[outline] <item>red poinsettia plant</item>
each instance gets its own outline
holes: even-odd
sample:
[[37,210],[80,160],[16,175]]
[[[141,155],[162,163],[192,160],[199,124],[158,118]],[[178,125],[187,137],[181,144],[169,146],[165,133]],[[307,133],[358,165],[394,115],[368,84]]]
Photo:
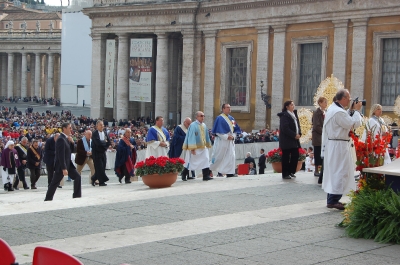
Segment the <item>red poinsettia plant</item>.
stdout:
[[[279,148],[275,148],[268,152],[266,156],[267,160],[268,163],[281,162],[282,160],[282,150]],[[306,158],[306,152],[303,148],[299,148],[299,157],[298,161],[304,161]]]
[[373,130],[366,129],[366,138],[364,142],[352,132],[350,132],[350,135],[353,140],[357,158],[356,165],[356,171],[361,171],[360,176],[358,184],[358,191],[366,187],[367,186],[373,189],[382,189],[384,186],[384,176],[381,174],[366,173],[362,171],[364,168],[368,168],[382,166],[384,163],[385,155],[387,148],[391,141],[392,135],[388,132],[381,135],[377,133],[374,137]]
[[183,164],[186,162],[180,158],[169,158],[165,156],[161,156],[156,158],[151,156],[143,161],[137,162],[135,166],[136,172],[135,170],[135,175],[140,176],[155,174],[161,174],[180,172],[184,169]]

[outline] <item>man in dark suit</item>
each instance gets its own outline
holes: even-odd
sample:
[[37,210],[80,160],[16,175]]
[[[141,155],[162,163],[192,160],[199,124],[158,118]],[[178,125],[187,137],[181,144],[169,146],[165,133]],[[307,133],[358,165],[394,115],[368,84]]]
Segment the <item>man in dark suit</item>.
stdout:
[[255,161],[253,157],[251,157],[251,153],[249,152],[247,152],[246,157],[244,161],[245,165],[246,163],[248,164],[253,163],[255,169],[256,171],[256,165]]
[[259,168],[259,174],[264,174],[264,171],[266,167],[266,157],[264,153],[264,149],[261,149],[260,151],[260,155],[258,164]]
[[82,170],[86,164],[89,166],[91,174],[90,173],[89,179],[89,183],[91,183],[91,177],[95,174],[95,170],[93,162],[91,145],[92,139],[91,141],[92,133],[90,130],[86,130],[83,138],[77,141],[77,144],[75,162],[77,165],[77,170],[80,175],[81,175]]
[[48,185],[49,187],[51,183],[53,178],[54,172],[54,166],[56,142],[60,134],[58,133],[57,132],[54,136],[47,139],[45,145],[43,161],[46,165],[46,168],[48,176]]
[[108,148],[111,144],[111,142],[107,134],[104,130],[104,123],[99,119],[96,123],[96,128],[97,130],[93,132],[92,137],[92,154],[95,170],[95,174],[91,178],[92,182],[92,186],[95,186],[95,181],[98,180],[99,182],[99,186],[107,186],[106,183],[109,179],[105,173],[106,167],[106,160],[107,162],[106,152]]
[[60,182],[64,176],[69,176],[74,182],[74,187],[73,198],[81,198],[81,177],[77,171],[71,160],[71,153],[74,149],[74,144],[73,140],[71,136],[72,132],[71,123],[63,123],[61,129],[62,127],[62,132],[58,138],[56,142],[55,164],[54,169],[55,170],[53,178],[46,195],[45,201],[51,201]]

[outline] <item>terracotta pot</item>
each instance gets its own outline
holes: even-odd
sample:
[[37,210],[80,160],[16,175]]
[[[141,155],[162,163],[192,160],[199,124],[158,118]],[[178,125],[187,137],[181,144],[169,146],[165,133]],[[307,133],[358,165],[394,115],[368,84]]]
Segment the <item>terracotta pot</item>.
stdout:
[[169,187],[174,183],[176,182],[178,173],[176,172],[174,173],[168,173],[160,175],[158,174],[146,175],[142,176],[143,183],[151,188],[164,188]]
[[280,162],[273,162],[271,163],[273,170],[277,173],[282,173],[282,163]]
[[300,171],[302,167],[302,165],[304,161],[298,161],[297,168],[296,167],[296,172]]

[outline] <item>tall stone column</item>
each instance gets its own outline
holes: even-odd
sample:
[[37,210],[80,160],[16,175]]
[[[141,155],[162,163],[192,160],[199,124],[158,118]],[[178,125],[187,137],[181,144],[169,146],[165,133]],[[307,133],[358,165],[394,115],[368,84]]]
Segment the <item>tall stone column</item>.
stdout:
[[351,85],[350,84],[351,95],[353,98],[358,97],[363,98],[364,94],[365,76],[366,47],[367,27],[368,18],[362,18],[358,19],[352,19],[353,25],[353,41],[352,52]]
[[0,78],[1,78],[1,96],[7,96],[7,70],[8,72],[7,65],[7,54],[3,54],[2,57],[1,66],[2,64],[2,70]]
[[117,88],[116,92],[117,102],[116,109],[117,107],[116,119],[128,119],[129,92],[129,34],[123,33],[118,35],[118,53],[117,76]]
[[345,82],[346,70],[347,45],[348,20],[347,19],[343,20],[333,20],[334,26],[334,42],[333,65],[333,75],[337,77],[340,81]]
[[[267,78],[268,74],[268,58],[269,36],[269,26],[265,26],[258,28],[257,54],[257,64],[256,93],[255,97],[256,101],[255,106],[255,118],[254,129],[264,129],[266,126],[266,108],[265,104],[261,98],[261,91],[267,95],[267,86],[268,82]],[[264,86],[261,89],[261,81],[263,81]]]
[[[181,102],[182,100],[181,107],[182,105],[181,112],[181,121],[186,117],[193,117],[193,89],[195,73],[194,72],[194,56],[195,34],[192,30],[188,32],[186,30],[183,34],[183,49],[182,56],[183,56],[182,60],[183,64],[182,69],[182,93]],[[177,122],[180,123],[180,121]]]
[[40,89],[41,71],[41,57],[39,53],[36,53],[35,56],[35,70],[34,75],[35,73],[34,91],[34,96],[40,97]]
[[273,26],[274,32],[273,60],[272,79],[272,83],[271,108],[271,113],[273,113],[271,120],[271,129],[279,128],[279,120],[275,114],[280,112],[282,107],[284,91],[284,71],[285,47],[286,29],[286,25],[277,25]]
[[156,75],[155,98],[155,117],[159,116],[163,116],[166,121],[168,118],[168,35],[164,33],[157,33],[157,47],[156,70]]
[[12,53],[8,53],[8,68],[7,85],[7,97],[12,97],[13,95],[13,88],[14,66],[14,54]]
[[13,95],[19,97],[20,97],[21,93],[21,86],[22,68],[22,57],[20,53],[15,53],[14,58],[15,56],[14,61],[15,65],[14,66],[14,86]]
[[27,97],[27,55],[26,53],[22,53],[22,58],[21,75],[21,98]]
[[104,79],[105,69],[106,43],[104,34],[92,33],[92,63],[91,86],[91,117],[95,118],[99,118],[104,116]]
[[210,31],[204,31],[205,43],[205,59],[204,90],[204,110],[205,118],[204,122],[205,122],[208,128],[212,128],[213,124],[214,116],[214,107],[215,85],[215,57],[216,41],[216,37],[217,31],[212,30]]
[[48,62],[47,81],[47,85],[46,98],[50,98],[53,97],[53,92],[54,66],[54,55],[53,53],[49,53],[48,56]]

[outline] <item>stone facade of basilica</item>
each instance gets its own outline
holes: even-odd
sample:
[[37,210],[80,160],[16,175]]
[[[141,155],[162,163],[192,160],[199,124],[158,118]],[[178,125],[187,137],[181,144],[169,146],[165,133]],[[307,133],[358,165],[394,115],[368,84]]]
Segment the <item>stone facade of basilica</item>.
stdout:
[[[382,103],[386,115],[391,115],[394,101],[400,90],[400,2],[396,0],[349,0],[244,0],[196,1],[94,0],[93,6],[82,11],[92,19],[92,116],[122,119],[140,116],[162,115],[171,123],[180,123],[180,119],[194,114],[198,109],[204,111],[207,125],[211,126],[214,118],[219,114],[222,103],[231,103],[232,114],[244,130],[261,129],[267,127],[276,128],[279,124],[276,114],[280,111],[285,100],[293,99],[297,107],[313,108],[313,96],[320,82],[332,74],[339,78],[354,97],[366,98],[367,110],[372,103]],[[152,61],[153,73],[151,83],[151,102],[142,103],[130,100],[130,57],[131,39],[152,38],[153,46]],[[106,40],[116,40],[112,87],[114,108],[105,108],[106,92]],[[266,108],[261,96],[261,92],[271,96],[271,109]]]

